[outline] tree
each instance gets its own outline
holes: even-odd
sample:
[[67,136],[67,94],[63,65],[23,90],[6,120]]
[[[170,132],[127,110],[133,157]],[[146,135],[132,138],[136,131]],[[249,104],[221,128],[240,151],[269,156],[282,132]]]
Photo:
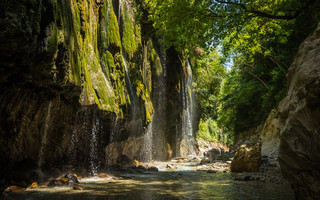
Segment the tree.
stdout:
[[[198,66],[195,70],[196,82],[196,90],[203,112],[202,119],[218,119],[218,126],[231,135],[235,134],[260,124],[266,117],[271,109],[275,108],[285,94],[287,70],[293,60],[299,45],[303,40],[315,27],[320,19],[320,4],[318,0],[203,0],[145,0],[150,10],[150,17],[158,33],[163,36],[167,47],[173,46],[182,51],[187,55],[192,57],[194,47],[203,47],[206,51],[219,46],[222,56],[211,64],[217,66],[228,62],[232,63],[232,69],[227,73],[225,80],[217,79],[214,73],[208,71],[209,58],[205,56],[203,59],[198,58]],[[211,56],[216,59],[215,55],[206,54]]]

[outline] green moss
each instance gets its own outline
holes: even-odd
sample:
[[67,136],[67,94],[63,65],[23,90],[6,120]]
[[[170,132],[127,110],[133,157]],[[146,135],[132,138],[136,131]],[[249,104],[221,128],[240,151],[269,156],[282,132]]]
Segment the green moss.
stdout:
[[125,11],[123,15],[124,20],[123,23],[123,32],[122,43],[123,47],[129,56],[129,58],[132,58],[134,54],[137,50],[139,46],[140,43],[141,45],[141,40],[140,31],[141,33],[140,26],[136,24],[134,24],[134,23],[128,12],[126,7],[124,7],[125,9]]
[[58,30],[55,24],[51,24],[49,28],[50,29],[49,44],[49,51],[51,54],[55,54],[57,50],[58,46]]
[[107,17],[106,20],[107,25],[105,28],[101,27],[103,31],[102,32],[102,41],[106,41],[107,45],[107,46],[112,45],[121,49],[121,43],[119,29],[117,18],[113,10],[113,5],[110,3],[104,7]]
[[155,69],[156,76],[161,76],[163,72],[163,71],[160,59],[158,55],[155,55],[155,59],[153,65],[153,66]]
[[145,107],[146,117],[146,123],[148,124],[152,122],[152,119],[150,113],[147,108],[148,107]]

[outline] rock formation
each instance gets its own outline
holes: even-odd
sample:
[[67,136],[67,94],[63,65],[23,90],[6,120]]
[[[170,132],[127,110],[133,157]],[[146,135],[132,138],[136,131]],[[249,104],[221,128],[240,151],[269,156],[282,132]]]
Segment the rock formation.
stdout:
[[[177,154],[182,132],[181,129],[183,108],[182,104],[183,98],[181,84],[185,72],[179,58],[179,54],[174,48],[164,51],[148,19],[147,12],[140,1],[128,0],[104,0],[54,1],[48,0],[24,1],[13,0],[0,2],[0,146],[0,179],[12,180],[18,171],[23,172],[34,169],[50,169],[56,167],[62,169],[68,166],[96,173],[99,168],[122,161],[125,157],[129,161],[134,159],[141,160],[148,145],[143,145],[148,127],[152,121],[152,117],[156,118],[153,127],[158,130],[153,137],[156,149],[151,153],[154,158],[162,160]],[[166,92],[159,91],[165,87]]]
[[320,199],[320,55],[320,24],[318,28],[302,43],[294,61],[289,70],[287,77],[288,78],[287,93],[286,97],[279,103],[279,108],[281,119],[281,131],[279,155],[279,159],[282,172],[291,183],[296,194],[297,199]]
[[261,159],[261,145],[259,136],[259,132],[257,128],[254,128],[249,130],[238,135],[236,139],[236,152],[231,165],[231,171],[234,172],[258,172],[259,170]]
[[269,114],[267,119],[266,120],[260,133],[261,151],[261,156],[264,160],[265,164],[269,167],[276,168],[278,171],[280,167],[279,165],[278,158],[280,139],[279,117],[279,113],[275,110],[272,110]]
[[240,134],[236,137],[236,151],[234,159],[231,166],[231,170],[234,172],[254,172],[270,170],[279,172],[278,152],[280,140],[279,115],[276,110],[272,110],[269,114],[265,122],[261,125],[256,128],[247,131]]

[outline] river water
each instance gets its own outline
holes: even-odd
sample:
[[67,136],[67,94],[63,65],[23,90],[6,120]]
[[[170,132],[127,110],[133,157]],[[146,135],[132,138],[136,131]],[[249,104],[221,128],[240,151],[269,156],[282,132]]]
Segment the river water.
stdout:
[[226,172],[208,173],[205,171],[195,171],[195,163],[190,162],[186,164],[180,164],[175,171],[169,171],[165,166],[169,163],[152,163],[159,168],[160,172],[128,173],[123,173],[119,174],[114,177],[102,178],[96,177],[84,178],[80,180],[82,190],[74,190],[72,186],[37,188],[17,193],[13,193],[3,197],[7,200],[61,200],[59,199],[68,200],[98,200],[102,199],[105,200],[109,199],[116,200],[122,199],[127,200],[154,200],[187,199],[206,200],[217,199],[226,200],[224,199],[237,200],[282,200],[290,200],[295,198],[289,184],[280,184],[266,183],[259,181],[237,181],[232,179],[230,173]]

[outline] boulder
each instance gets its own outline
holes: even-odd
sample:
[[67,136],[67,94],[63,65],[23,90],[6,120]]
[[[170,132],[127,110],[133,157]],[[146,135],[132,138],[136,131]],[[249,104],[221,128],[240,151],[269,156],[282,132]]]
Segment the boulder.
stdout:
[[149,171],[159,172],[158,171],[160,170],[156,167],[154,166],[150,166],[146,169]]
[[259,171],[260,164],[261,160],[261,144],[259,140],[259,135],[257,134],[253,134],[246,140],[242,140],[241,144],[237,149],[234,157],[231,164],[231,171],[234,172],[255,172]]
[[296,195],[296,199],[320,199],[320,23],[318,27],[301,45],[294,61],[290,67],[287,76],[288,80],[286,97],[279,103],[279,111],[281,119],[281,124],[279,156],[279,160],[282,173],[291,183]]
[[212,148],[212,149],[205,153],[205,157],[206,156],[212,161],[217,159],[223,152],[220,148]]

